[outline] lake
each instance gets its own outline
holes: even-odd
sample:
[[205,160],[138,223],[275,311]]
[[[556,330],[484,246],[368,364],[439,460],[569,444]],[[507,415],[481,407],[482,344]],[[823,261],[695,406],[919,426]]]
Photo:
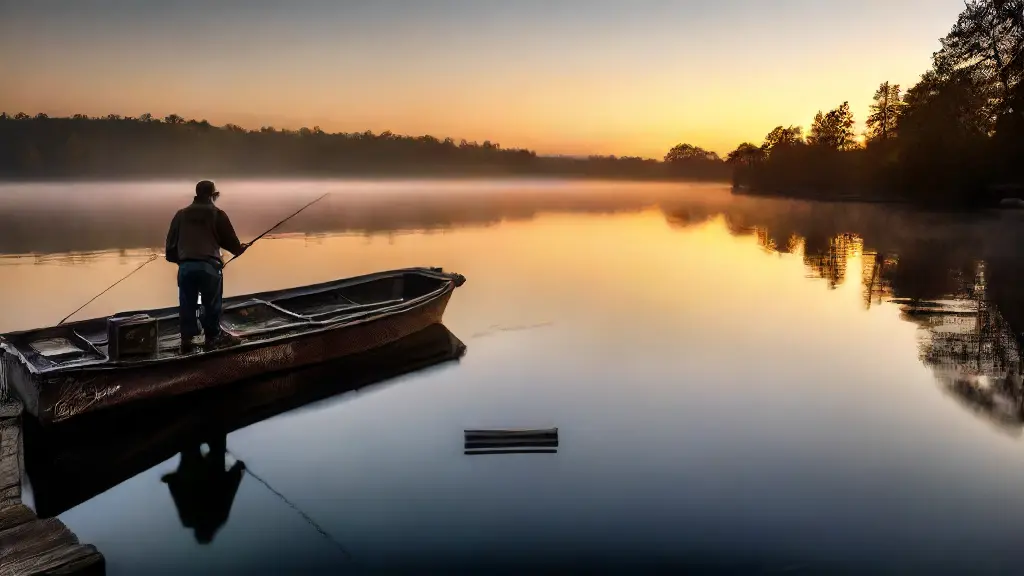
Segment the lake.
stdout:
[[[333,194],[263,239],[225,272],[225,295],[276,289],[405,266],[439,266],[468,277],[451,299],[443,324],[467,347],[464,357],[262,420],[227,435],[228,460],[246,463],[225,523],[203,536],[186,525],[164,478],[180,465],[177,454],[58,515],[72,531],[106,555],[109,574],[339,573],[406,567],[441,569],[571,563],[599,566],[654,566],[682,562],[721,570],[1007,572],[1024,562],[1024,513],[1018,337],[1024,332],[1024,258],[1020,254],[1024,213],[941,214],[870,205],[814,203],[733,196],[724,185],[519,181],[218,182],[224,207],[244,242],[326,191]],[[192,182],[0,185],[0,333],[53,324],[161,250],[170,217],[191,199]],[[88,306],[75,319],[176,304],[175,268],[160,258]],[[559,427],[560,443],[555,454],[466,456],[461,445],[464,428]]]

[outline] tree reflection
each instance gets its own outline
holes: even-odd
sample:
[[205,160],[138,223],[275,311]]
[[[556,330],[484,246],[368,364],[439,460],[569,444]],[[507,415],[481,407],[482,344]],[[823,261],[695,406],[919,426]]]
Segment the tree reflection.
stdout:
[[866,308],[887,301],[899,306],[902,319],[919,326],[919,359],[931,369],[942,389],[970,410],[1002,428],[1019,432],[1024,426],[1024,400],[1020,372],[1022,340],[1024,332],[1024,262],[1015,249],[1024,242],[1024,234],[1015,220],[996,220],[988,216],[965,217],[949,214],[902,211],[888,207],[860,204],[745,201],[704,207],[706,213],[688,206],[686,218],[675,218],[673,208],[665,208],[670,225],[681,227],[722,216],[731,235],[753,237],[759,247],[767,252],[800,255],[809,278],[821,279],[829,290],[846,282],[851,264],[859,258],[861,290]]

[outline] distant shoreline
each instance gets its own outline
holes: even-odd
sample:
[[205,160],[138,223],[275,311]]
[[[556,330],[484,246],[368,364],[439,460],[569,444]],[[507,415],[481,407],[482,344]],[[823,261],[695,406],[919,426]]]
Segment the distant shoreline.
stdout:
[[25,177],[0,177],[0,185],[19,184],[54,184],[81,183],[110,183],[192,182],[202,179],[235,181],[242,180],[280,182],[299,180],[320,181],[421,181],[425,180],[434,181],[454,180],[463,181],[486,180],[519,181],[541,180],[548,181],[597,181],[696,184],[719,184],[726,187],[731,183],[726,179],[704,179],[680,177],[623,175],[605,175],[526,173],[505,174],[501,173],[464,173],[440,174],[436,172],[406,173],[355,172],[347,174],[316,174],[306,173],[284,174],[209,174],[198,171],[193,175],[170,174],[164,175],[139,175],[135,174]]
[[690,145],[677,145],[661,160],[637,157],[589,156],[585,158],[543,156],[529,149],[509,148],[487,141],[481,143],[428,136],[402,136],[389,133],[326,133],[316,128],[282,132],[269,127],[249,131],[235,125],[213,126],[206,121],[186,120],[173,114],[160,121],[147,115],[136,119],[112,115],[106,118],[29,116],[20,113],[12,117],[0,113],[0,181],[37,182],[242,178],[542,178],[653,181],[730,181],[733,167],[715,154]]

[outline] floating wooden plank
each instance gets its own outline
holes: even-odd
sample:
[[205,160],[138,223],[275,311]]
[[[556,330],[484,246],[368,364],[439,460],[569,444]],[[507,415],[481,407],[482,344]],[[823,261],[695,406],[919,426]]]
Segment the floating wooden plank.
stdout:
[[467,449],[474,448],[491,448],[514,447],[558,447],[558,439],[536,438],[528,439],[490,439],[466,441],[463,447]]
[[538,449],[515,448],[511,449],[489,449],[467,450],[463,451],[465,455],[487,455],[510,454],[553,454],[557,453],[557,449],[546,448]]
[[464,455],[503,454],[556,453],[559,443],[557,427],[546,429],[501,429],[479,430],[465,430]]
[[488,439],[519,439],[550,438],[557,439],[558,435],[558,428],[549,428],[545,429],[473,429],[464,431],[465,441]]

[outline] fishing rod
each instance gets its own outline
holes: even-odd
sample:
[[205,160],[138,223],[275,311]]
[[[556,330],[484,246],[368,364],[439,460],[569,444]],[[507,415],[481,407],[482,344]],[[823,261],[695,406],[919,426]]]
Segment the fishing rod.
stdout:
[[[71,317],[116,286],[136,273],[144,267],[158,258],[159,254],[153,254],[149,259],[107,288],[92,298],[63,319],[56,325],[60,326]],[[307,204],[294,213],[279,222],[247,244],[247,248],[276,228],[301,212],[330,194],[326,193],[313,201]],[[238,258],[238,256],[233,256],[228,263]],[[228,265],[225,262],[224,266]]]
[[[331,193],[325,193],[325,194],[314,200],[279,222],[255,238],[246,245],[246,250],[250,247],[257,241],[265,236],[275,229],[307,208],[318,202],[330,194]],[[231,262],[237,259],[241,255],[235,255],[224,264],[222,268],[227,266]]]

